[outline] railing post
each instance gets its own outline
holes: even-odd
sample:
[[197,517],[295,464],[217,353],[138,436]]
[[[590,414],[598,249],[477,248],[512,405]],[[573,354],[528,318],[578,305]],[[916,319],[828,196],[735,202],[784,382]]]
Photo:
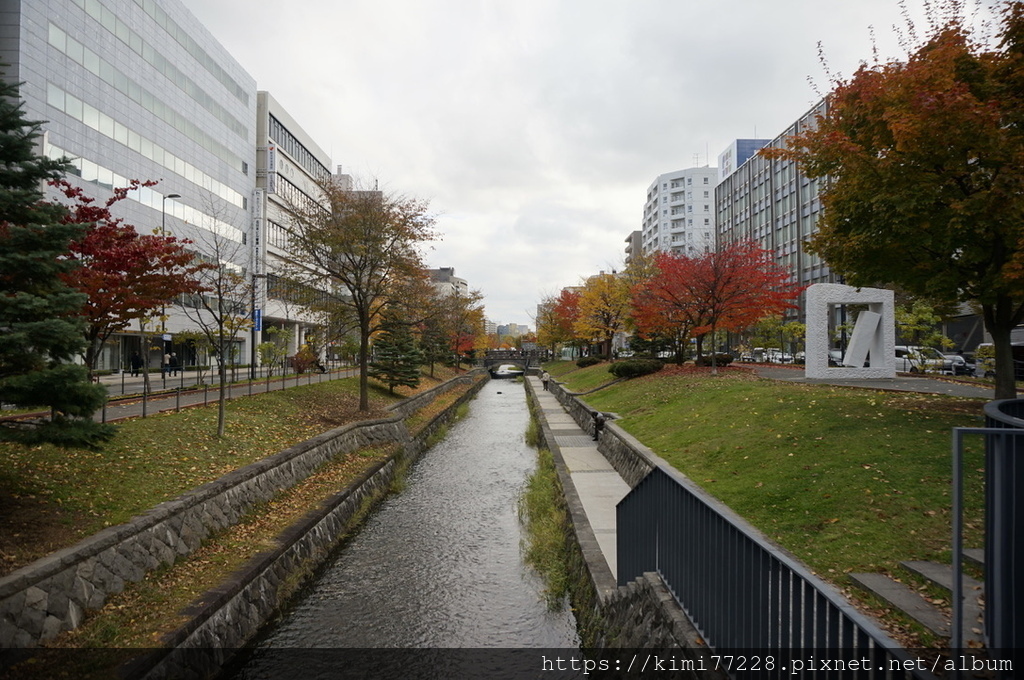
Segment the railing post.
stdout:
[[[985,515],[985,574],[986,634],[988,646],[995,649],[1024,649],[1024,581],[1021,577],[1020,567],[1024,562],[1024,437],[991,434],[986,437],[985,466],[986,488]],[[992,401],[985,406],[986,426],[992,428],[1009,428],[1017,431],[1024,430],[1024,399]]]

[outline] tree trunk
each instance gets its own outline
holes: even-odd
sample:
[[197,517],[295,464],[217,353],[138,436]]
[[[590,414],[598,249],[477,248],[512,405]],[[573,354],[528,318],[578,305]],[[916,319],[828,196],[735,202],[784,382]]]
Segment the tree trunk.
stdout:
[[218,405],[218,421],[217,434],[218,438],[223,438],[225,433],[226,409],[227,387],[227,369],[225,360],[228,341],[223,328],[220,333],[218,359],[219,394]]
[[1021,308],[1003,296],[999,296],[995,304],[983,304],[982,308],[986,329],[992,338],[995,358],[995,399],[1013,399],[1017,397],[1015,367],[1011,341],[1011,332],[1020,320]]
[[714,325],[712,325],[710,335],[712,339],[711,366],[711,376],[718,376],[717,357],[717,349],[715,346],[715,335],[716,331]]
[[359,411],[369,411],[368,386],[368,360],[370,333],[369,323],[361,323],[360,331],[359,372],[359,388],[360,398]]
[[219,392],[218,417],[218,425],[217,434],[218,438],[223,438],[225,434],[226,413],[227,383],[226,366],[224,362],[222,353],[220,358],[219,377],[220,381]]
[[100,352],[101,343],[98,338],[92,337],[88,337],[88,342],[83,360],[85,365],[88,370],[90,379],[93,377],[96,369],[96,362]]

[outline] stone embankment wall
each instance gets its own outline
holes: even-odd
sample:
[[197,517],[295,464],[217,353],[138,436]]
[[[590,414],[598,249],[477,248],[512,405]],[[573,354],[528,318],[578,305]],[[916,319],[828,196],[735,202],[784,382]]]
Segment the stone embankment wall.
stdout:
[[[604,431],[600,438],[599,449],[631,488],[635,486],[656,466],[655,460],[660,460],[653,452],[608,419],[605,424]],[[582,429],[593,436],[594,430],[593,408],[587,405],[580,399],[580,395],[568,392],[562,385],[552,380],[549,384],[549,389]]]
[[[293,565],[308,563],[332,548],[345,524],[368,499],[378,497],[389,487],[397,466],[419,454],[430,435],[454,416],[455,408],[478,390],[486,375],[483,371],[458,377],[399,404],[389,418],[349,424],[313,438],[226,475],[136,517],[126,523],[102,531],[66,549],[54,553],[0,579],[0,648],[32,647],[80,624],[86,610],[100,608],[109,596],[122,591],[126,582],[140,580],[146,572],[171,563],[197,549],[206,537],[237,522],[249,509],[309,476],[320,465],[336,456],[377,444],[403,444],[402,453],[367,473],[363,479],[331,500],[318,519],[289,535],[289,544],[277,550],[276,567],[252,568],[228,589],[212,599],[249,599],[243,621],[228,609],[222,615],[214,602],[201,607],[208,622],[192,625],[186,640],[195,637],[195,645],[218,645],[218,628],[257,631],[267,612],[277,605],[276,591],[293,576]],[[476,386],[412,438],[403,423],[403,416],[453,388],[476,381]],[[243,580],[261,585],[243,588]],[[224,646],[238,646],[235,642],[223,641]]]
[[[699,634],[657,573],[646,573],[627,585],[618,586],[598,545],[550,427],[538,412],[543,445],[552,452],[571,521],[566,530],[572,574],[572,597],[585,647],[598,648],[669,649],[681,650],[678,659],[687,657],[685,650],[708,650]],[[598,448],[632,488],[656,465],[660,458],[611,421],[607,421]],[[583,429],[593,434],[593,409],[552,379],[549,389]],[[700,677],[725,677],[718,674],[701,673]],[[533,399],[532,384],[527,391]]]

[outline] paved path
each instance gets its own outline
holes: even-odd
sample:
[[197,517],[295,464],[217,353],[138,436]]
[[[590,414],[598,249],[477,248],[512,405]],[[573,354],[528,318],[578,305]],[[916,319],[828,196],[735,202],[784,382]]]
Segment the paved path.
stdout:
[[758,365],[753,367],[756,374],[762,377],[791,382],[801,382],[809,384],[830,384],[871,389],[939,394],[961,397],[994,399],[994,388],[915,375],[899,374],[892,379],[852,380],[811,380],[805,379],[803,368],[778,366]]
[[[150,395],[143,402],[142,397],[113,401],[93,416],[93,420],[107,422],[153,414],[165,411],[173,411],[187,407],[216,403],[220,387],[212,385],[207,388],[198,387],[194,383],[170,394]],[[308,373],[298,376],[255,381],[227,387],[227,395],[229,399],[282,389],[351,377],[356,374],[354,368],[326,373]],[[158,378],[151,383],[151,389],[162,388],[162,381]],[[166,382],[171,383],[174,379],[169,377]],[[141,393],[141,384],[137,389]]]
[[[531,375],[527,378],[531,383],[541,411],[549,427],[569,471],[571,480],[601,551],[613,576],[617,578],[616,563],[616,505],[629,491],[628,485],[599,451],[591,436],[580,428],[552,394],[544,391],[539,378]],[[864,388],[927,393],[976,398],[993,399],[993,389],[931,378],[901,375],[891,380],[859,380],[827,381],[832,384]],[[807,381],[802,370],[782,367],[758,366],[754,370],[762,377],[793,382],[823,384],[820,380]]]
[[572,481],[592,530],[613,577],[617,576],[616,553],[616,505],[630,490],[626,483],[597,448],[597,444],[588,433],[581,429],[552,394],[543,390],[540,379],[536,376],[529,376],[540,410],[550,429],[567,467]]
[[[144,401],[142,397],[112,401],[94,415],[94,420],[108,422],[173,410],[195,405],[216,403],[220,389],[215,384],[205,388],[197,386],[194,375],[166,378],[167,389],[176,390],[168,394],[150,395]],[[348,368],[325,373],[311,373],[288,377],[283,380],[279,377],[229,386],[228,393],[229,399],[331,380],[350,377],[356,374],[355,369]],[[101,383],[105,384],[112,395],[127,393],[141,395],[143,380],[141,376],[137,378],[116,375],[101,378]],[[157,373],[150,375],[150,390],[163,389],[165,383]],[[207,374],[206,379],[213,382],[217,379]]]

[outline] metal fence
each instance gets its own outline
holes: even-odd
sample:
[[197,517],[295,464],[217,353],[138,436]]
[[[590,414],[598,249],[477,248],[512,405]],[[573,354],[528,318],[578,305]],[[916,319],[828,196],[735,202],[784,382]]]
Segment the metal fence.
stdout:
[[[812,650],[834,650],[850,658],[870,659],[869,669],[855,677],[898,677],[931,678],[930,674],[907,662],[910,656],[872,622],[849,604],[836,590],[722,504],[676,471],[659,465],[617,505],[617,557],[619,585],[625,585],[645,572],[658,571],[705,641],[718,653],[727,650],[753,650],[779,659],[800,657],[794,650],[807,650],[806,659]],[[777,663],[772,670],[761,666],[761,677],[794,677]],[[827,671],[820,677],[834,677]]]

